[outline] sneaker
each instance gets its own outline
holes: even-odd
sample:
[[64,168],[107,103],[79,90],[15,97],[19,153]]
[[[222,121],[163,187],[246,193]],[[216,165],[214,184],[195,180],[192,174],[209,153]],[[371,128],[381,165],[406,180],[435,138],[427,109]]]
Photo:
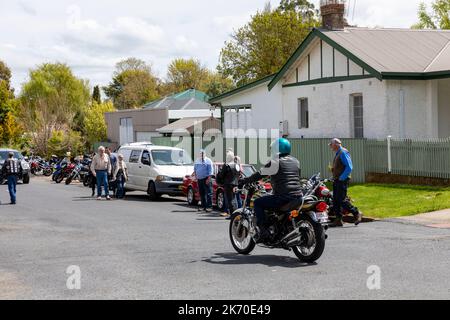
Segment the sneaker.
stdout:
[[100,195],[98,198],[97,196],[97,200],[102,200],[102,197]]
[[107,195],[106,200],[110,201],[108,200],[111,200],[111,198],[112,197],[108,196]]
[[213,210],[211,208],[207,208],[205,211],[208,213],[211,213]]
[[230,216],[227,212],[225,212],[221,214],[221,216],[226,218]]
[[362,212],[358,212],[355,216],[355,226],[357,226],[362,222],[362,218],[363,216]]

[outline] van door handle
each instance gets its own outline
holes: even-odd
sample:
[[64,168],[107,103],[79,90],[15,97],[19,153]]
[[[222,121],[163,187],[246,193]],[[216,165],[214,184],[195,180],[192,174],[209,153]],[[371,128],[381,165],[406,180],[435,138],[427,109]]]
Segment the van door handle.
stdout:
[[139,166],[140,170],[142,167],[143,166]]

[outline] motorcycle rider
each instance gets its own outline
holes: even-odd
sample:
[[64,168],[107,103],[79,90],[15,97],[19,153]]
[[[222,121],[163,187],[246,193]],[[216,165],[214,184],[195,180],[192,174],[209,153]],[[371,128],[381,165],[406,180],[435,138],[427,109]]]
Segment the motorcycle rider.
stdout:
[[18,159],[14,158],[14,153],[9,151],[8,157],[5,161],[1,170],[2,172],[2,176],[7,178],[8,189],[10,195],[11,205],[16,205],[16,188],[18,176],[22,175],[22,168],[21,163]]
[[273,190],[273,195],[265,196],[258,199],[254,202],[254,208],[256,216],[257,224],[259,231],[258,243],[264,242],[270,234],[266,225],[266,209],[277,209],[303,196],[301,189],[300,176],[300,168],[299,161],[290,155],[291,151],[291,145],[289,141],[283,137],[273,142],[271,146],[272,159],[259,171],[251,176],[240,181],[239,188],[241,189],[244,184],[252,183],[260,180],[265,176],[270,176]]

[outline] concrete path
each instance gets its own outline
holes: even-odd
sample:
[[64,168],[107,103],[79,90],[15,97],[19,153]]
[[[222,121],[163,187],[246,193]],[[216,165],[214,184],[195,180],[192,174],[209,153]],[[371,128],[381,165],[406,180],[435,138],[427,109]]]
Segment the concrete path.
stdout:
[[450,229],[450,209],[433,212],[407,217],[398,218],[398,220],[427,226],[437,228],[441,228]]

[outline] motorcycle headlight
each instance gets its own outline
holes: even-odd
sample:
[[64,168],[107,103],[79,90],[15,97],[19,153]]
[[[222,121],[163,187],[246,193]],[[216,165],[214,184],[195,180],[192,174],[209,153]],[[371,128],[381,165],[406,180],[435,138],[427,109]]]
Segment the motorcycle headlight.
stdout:
[[162,175],[160,175],[156,177],[156,181],[159,182],[168,182],[174,180],[171,177]]
[[27,170],[29,170],[30,167],[28,163],[27,162],[23,162],[21,163],[22,169]]

